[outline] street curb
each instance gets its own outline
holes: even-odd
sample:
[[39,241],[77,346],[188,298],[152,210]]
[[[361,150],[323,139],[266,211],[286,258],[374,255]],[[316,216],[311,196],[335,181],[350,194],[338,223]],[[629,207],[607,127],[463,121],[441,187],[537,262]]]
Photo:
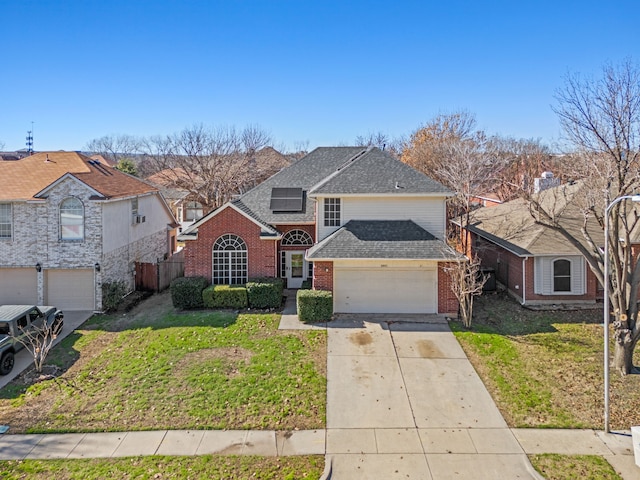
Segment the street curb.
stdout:
[[319,480],[330,480],[332,475],[332,457],[330,456],[326,456],[325,459],[325,467],[323,473],[320,478]]

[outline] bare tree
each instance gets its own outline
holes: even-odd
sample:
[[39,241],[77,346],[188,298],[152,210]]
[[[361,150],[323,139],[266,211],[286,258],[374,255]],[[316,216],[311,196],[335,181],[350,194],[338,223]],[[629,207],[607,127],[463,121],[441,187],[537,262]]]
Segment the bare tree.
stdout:
[[89,141],[85,147],[86,151],[101,155],[109,162],[114,165],[124,158],[132,159],[140,151],[141,141],[140,139],[131,135],[122,134],[120,135],[108,135]]
[[475,297],[481,294],[487,278],[481,271],[481,263],[479,257],[471,257],[470,260],[452,263],[444,268],[451,281],[451,288],[459,304],[459,317],[465,327],[470,329],[473,315],[473,305]]
[[255,183],[255,176],[261,172],[256,166],[256,152],[271,142],[270,136],[257,126],[249,126],[237,131],[234,127],[205,128],[202,124],[184,130],[176,134],[163,137],[153,137],[145,140],[143,146],[144,156],[146,160],[153,164],[158,176],[163,177],[165,185],[184,190],[190,193],[192,199],[201,203],[206,211],[212,210],[223,204],[252,183]]
[[31,355],[34,360],[35,371],[42,374],[44,363],[50,351],[53,347],[54,342],[58,336],[61,327],[57,321],[50,322],[47,318],[43,318],[41,323],[37,325],[32,324],[31,328],[22,330],[20,336],[15,337],[25,348]]
[[[449,115],[439,115],[412,134],[402,153],[402,160],[442,183],[455,194],[448,202],[448,218],[459,217],[461,224],[465,224],[477,198],[495,185],[496,173],[500,170],[499,157],[495,155],[494,144],[486,140],[484,132],[475,130],[475,118],[467,112],[459,112]],[[467,237],[461,228],[449,235],[458,250],[470,254],[467,242]]]
[[1,141],[0,142],[0,151],[3,151],[5,147],[5,143]]
[[470,140],[474,140],[479,136],[484,137],[484,133],[476,130],[476,122],[474,114],[464,111],[448,114],[440,114],[413,132],[403,146],[401,157],[402,161],[412,166],[418,170],[438,180],[436,172],[448,162],[447,154],[450,144]]
[[542,144],[539,139],[520,139],[498,136],[493,136],[487,140],[497,159],[496,181],[488,193],[493,193],[499,200],[508,201],[518,198],[523,190],[533,193],[534,179],[540,176],[545,171],[551,171],[557,177],[567,179],[564,164],[560,160],[566,157],[553,156],[548,146]]
[[[629,60],[618,66],[606,66],[600,79],[584,79],[577,75],[568,76],[564,87],[556,93],[557,105],[554,110],[558,114],[566,137],[580,158],[575,164],[575,175],[582,180],[572,188],[556,189],[566,195],[572,195],[573,202],[561,197],[550,199],[548,195],[529,197],[530,210],[537,222],[557,231],[581,252],[600,283],[604,284],[604,257],[602,235],[605,222],[605,210],[612,201],[622,196],[639,193],[640,186],[640,69]],[[611,268],[609,296],[614,316],[613,322],[615,343],[613,367],[624,376],[633,370],[633,353],[640,336],[640,324],[638,320],[638,289],[640,285],[640,264],[637,251],[631,244],[638,241],[637,233],[640,217],[630,202],[622,201],[611,208],[609,237]],[[580,222],[565,222],[566,217],[557,213],[570,203]]]

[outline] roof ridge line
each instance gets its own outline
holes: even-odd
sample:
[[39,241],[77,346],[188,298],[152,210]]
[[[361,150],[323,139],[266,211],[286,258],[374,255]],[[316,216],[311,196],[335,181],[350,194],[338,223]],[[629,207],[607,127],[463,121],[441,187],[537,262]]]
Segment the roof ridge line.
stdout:
[[320,187],[336,176],[351,165],[352,165],[359,159],[363,157],[372,150],[373,147],[368,147],[362,149],[351,157],[345,162],[341,165],[332,173],[313,186],[308,190],[308,193],[312,193],[316,189]]

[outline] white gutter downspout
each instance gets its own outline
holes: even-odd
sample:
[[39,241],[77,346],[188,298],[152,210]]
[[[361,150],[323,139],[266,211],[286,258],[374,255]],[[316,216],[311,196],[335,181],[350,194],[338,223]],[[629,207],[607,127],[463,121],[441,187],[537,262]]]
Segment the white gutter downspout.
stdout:
[[521,305],[525,305],[526,301],[526,261],[530,258],[528,257],[524,257],[522,263],[522,268],[523,272],[522,273],[522,300]]

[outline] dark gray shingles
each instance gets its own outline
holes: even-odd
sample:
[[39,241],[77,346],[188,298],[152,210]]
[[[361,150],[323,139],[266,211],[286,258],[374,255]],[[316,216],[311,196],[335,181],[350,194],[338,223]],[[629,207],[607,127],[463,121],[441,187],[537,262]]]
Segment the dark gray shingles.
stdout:
[[441,194],[446,195],[451,193],[446,187],[406,164],[394,158],[386,152],[373,148],[346,166],[331,178],[314,188],[311,194],[399,194]]
[[462,258],[459,254],[411,220],[385,221],[368,221],[352,220],[308,251],[308,259],[417,259],[440,260],[452,260]]
[[279,224],[301,222],[314,222],[315,201],[304,196],[302,212],[271,212],[270,205],[271,192],[273,188],[302,188],[305,192],[334,172],[354,156],[363,151],[363,147],[321,147],[314,150],[307,155],[290,166],[282,170],[242,196],[234,202],[243,208],[252,212],[255,218],[259,218],[262,222],[273,224]]

